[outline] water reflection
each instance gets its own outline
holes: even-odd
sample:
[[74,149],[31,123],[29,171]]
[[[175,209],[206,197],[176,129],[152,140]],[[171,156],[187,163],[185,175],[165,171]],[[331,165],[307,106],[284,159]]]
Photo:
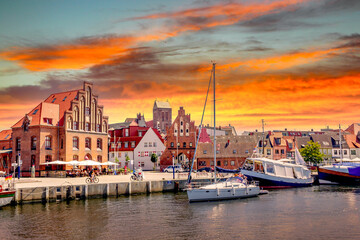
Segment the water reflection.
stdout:
[[267,195],[256,198],[218,202],[210,202],[189,204],[185,193],[174,194],[170,193],[145,195],[82,201],[75,201],[46,204],[28,204],[20,206],[5,207],[0,212],[0,239],[34,238],[39,239],[166,239],[291,239],[360,239],[360,222],[359,216],[360,196],[356,187],[322,186],[319,187],[272,191]]

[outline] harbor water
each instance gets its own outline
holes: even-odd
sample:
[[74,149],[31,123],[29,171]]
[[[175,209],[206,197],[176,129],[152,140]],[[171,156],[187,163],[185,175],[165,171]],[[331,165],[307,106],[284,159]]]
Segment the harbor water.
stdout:
[[160,193],[114,198],[83,200],[42,204],[28,204],[13,206],[7,206],[0,209],[0,239],[327,239],[360,239],[360,188],[335,186],[316,186],[307,188],[269,191],[271,193],[254,198],[214,202],[188,203],[186,193]]

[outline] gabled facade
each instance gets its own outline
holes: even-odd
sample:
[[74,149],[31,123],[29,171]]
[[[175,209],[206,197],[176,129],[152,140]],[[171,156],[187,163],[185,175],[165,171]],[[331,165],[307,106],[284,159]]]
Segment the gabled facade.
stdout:
[[84,81],[83,89],[53,94],[51,95],[23,117],[22,119],[12,126],[13,136],[12,146],[14,153],[12,157],[12,162],[22,161],[22,170],[26,176],[31,166],[35,166],[38,175],[40,170],[45,170],[43,163],[58,160],[66,161],[90,159],[101,162],[107,161],[107,151],[108,139],[107,135],[108,125],[108,117],[103,116],[103,106],[98,104],[98,96],[93,93],[93,84]]
[[191,120],[190,114],[185,114],[185,111],[183,107],[179,107],[178,114],[171,127],[167,129],[166,139],[166,148],[164,152],[161,157],[160,163],[161,165],[161,169],[165,168],[173,163],[173,157],[174,159],[174,164],[181,164],[184,168],[188,167],[189,163],[194,155],[195,146],[196,142],[197,132],[194,121]]
[[135,122],[131,122],[130,124],[122,123],[114,124],[110,125],[111,129],[109,131],[110,138],[109,153],[109,160],[113,162],[119,162],[121,169],[125,166],[132,169],[140,167],[144,170],[153,170],[154,165],[151,161],[151,156],[153,153],[157,154],[158,158],[157,168],[159,168],[160,157],[165,148],[164,142],[159,132],[155,129],[147,127],[141,127]]

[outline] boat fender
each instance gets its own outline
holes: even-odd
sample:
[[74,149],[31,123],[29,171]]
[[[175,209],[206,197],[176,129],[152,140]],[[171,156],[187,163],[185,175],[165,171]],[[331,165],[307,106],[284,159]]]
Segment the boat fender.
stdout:
[[0,185],[0,192],[4,191],[3,190],[2,185]]
[[218,187],[217,189],[216,187],[217,192],[217,196],[221,195],[220,194]]

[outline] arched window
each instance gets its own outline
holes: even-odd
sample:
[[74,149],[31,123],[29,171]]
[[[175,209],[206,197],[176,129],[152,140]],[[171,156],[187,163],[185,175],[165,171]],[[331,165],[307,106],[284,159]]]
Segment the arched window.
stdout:
[[47,150],[51,150],[52,145],[51,136],[46,136],[45,139],[45,149]]
[[186,136],[189,136],[189,123],[186,123],[186,134],[185,132]]
[[78,150],[79,148],[79,138],[77,137],[73,137],[73,148],[74,150]]
[[186,142],[183,142],[183,148],[186,148]]
[[92,160],[92,156],[90,154],[86,154],[85,156],[85,160]]
[[50,155],[46,155],[45,158],[45,162],[51,162],[52,160],[52,156]]
[[107,125],[106,121],[103,121],[103,124],[102,128],[103,132],[107,132]]
[[31,155],[31,166],[35,166],[36,160],[36,156],[35,155]]
[[103,150],[102,149],[102,139],[98,138],[97,141],[97,149]]
[[91,87],[87,87],[87,91],[86,95],[87,99],[87,104],[85,105],[90,106],[91,98],[91,90],[92,92]]
[[76,130],[79,130],[79,108],[76,106],[75,105],[73,112],[74,128],[72,129]]
[[67,128],[69,129],[73,129],[73,121],[71,117],[69,115],[67,123]]
[[91,125],[91,131],[95,131],[96,129],[96,104],[97,106],[96,101],[96,100],[95,97],[92,101],[91,110],[91,121],[90,119]]
[[102,118],[102,114],[101,110],[98,110],[97,117],[96,126],[96,130],[97,132],[101,132],[101,126]]
[[21,139],[22,138],[18,137],[16,139],[16,150],[19,151],[21,150]]
[[73,155],[73,160],[74,160],[78,161],[79,159],[78,155]]
[[80,130],[84,130],[84,124],[85,108],[85,100],[84,96],[82,96],[80,102],[79,121],[79,128]]
[[37,140],[36,136],[32,136],[31,139],[31,150],[36,150]]
[[91,149],[91,138],[85,138],[85,148],[87,149]]

